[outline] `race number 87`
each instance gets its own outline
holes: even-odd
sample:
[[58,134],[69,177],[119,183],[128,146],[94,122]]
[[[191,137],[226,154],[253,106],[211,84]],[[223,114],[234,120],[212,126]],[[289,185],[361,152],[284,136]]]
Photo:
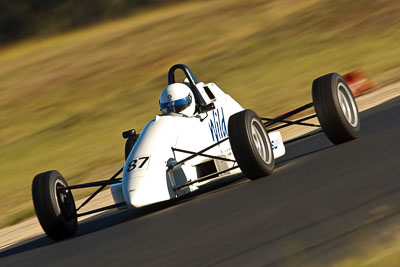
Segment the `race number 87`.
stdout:
[[147,169],[148,163],[148,161],[150,157],[146,156],[142,157],[136,158],[132,160],[131,160],[127,166],[127,172],[131,172],[137,170],[143,170]]

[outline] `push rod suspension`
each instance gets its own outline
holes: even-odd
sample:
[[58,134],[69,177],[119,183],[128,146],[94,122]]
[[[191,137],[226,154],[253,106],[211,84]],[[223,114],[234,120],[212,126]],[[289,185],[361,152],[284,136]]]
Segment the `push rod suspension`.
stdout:
[[60,188],[56,190],[61,190],[66,191],[64,190],[78,189],[92,187],[107,185],[109,185],[121,182],[121,178],[117,178],[113,180],[107,180],[92,182],[81,184],[74,185],[61,188]]
[[283,114],[277,117],[272,119],[262,118],[260,118],[268,121],[263,125],[266,127],[270,126],[285,119],[303,111],[312,107],[313,107],[313,103],[311,102],[300,107]]
[[[181,164],[196,157],[210,149],[224,142],[230,138],[227,137],[210,146],[205,148],[202,150],[188,157],[183,159],[175,164],[170,166],[172,168],[173,166]],[[174,149],[173,147],[172,150]]]
[[178,186],[174,188],[174,191],[177,191],[183,188],[199,182],[201,182],[215,178],[219,175],[223,173],[228,172],[235,169],[239,167],[240,166],[235,166],[233,167],[232,167],[222,171],[210,174],[203,177],[196,179],[198,180],[191,181],[183,185]]
[[233,162],[237,162],[236,161],[231,159],[215,156],[210,155],[197,152],[194,152],[186,150],[175,148],[171,148],[175,151],[190,154],[194,155],[197,154],[197,156],[201,156],[210,158],[220,160]]
[[302,122],[310,119],[316,117],[316,114],[314,114],[294,121],[290,121],[284,120],[278,121],[284,123],[286,123],[285,124],[277,126],[273,128],[268,129],[268,131],[272,131],[287,127],[291,125],[297,125],[315,127],[319,127],[321,126],[317,124],[307,123]]
[[[78,211],[84,206],[99,193],[107,186],[107,184],[103,184],[90,196],[81,204],[77,210]],[[123,167],[115,173],[109,180],[110,181],[115,180],[119,174],[123,171]]]
[[107,210],[123,206],[127,205],[126,204],[125,200],[124,202],[122,202],[111,205],[96,209],[89,211],[83,213],[77,214],[77,217],[79,217],[91,214],[96,213]]

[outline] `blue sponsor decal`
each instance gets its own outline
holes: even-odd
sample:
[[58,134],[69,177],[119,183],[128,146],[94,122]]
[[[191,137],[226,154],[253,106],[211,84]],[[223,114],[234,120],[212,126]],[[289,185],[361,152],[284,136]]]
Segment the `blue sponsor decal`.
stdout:
[[212,111],[212,117],[210,118],[209,125],[210,130],[213,141],[218,141],[228,136],[228,133],[224,116],[223,108],[221,106],[220,110],[218,109]]

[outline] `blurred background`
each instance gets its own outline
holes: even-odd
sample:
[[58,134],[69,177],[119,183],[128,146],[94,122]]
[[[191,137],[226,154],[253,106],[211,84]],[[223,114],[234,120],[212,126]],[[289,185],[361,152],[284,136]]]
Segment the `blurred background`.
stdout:
[[[52,169],[60,170],[70,184],[107,178],[123,164],[124,142],[120,132],[133,128],[139,130],[159,111],[158,100],[160,92],[167,85],[167,71],[172,64],[183,63],[189,66],[200,81],[216,83],[245,107],[256,110],[258,114],[272,116],[311,101],[311,86],[313,79],[330,72],[345,73],[362,66],[381,84],[390,83],[400,78],[400,2],[384,0],[310,0],[186,1],[136,0],[59,1],[41,0],[0,0],[0,226],[12,225],[34,214],[31,198],[31,183],[35,174]],[[79,191],[77,198],[87,195],[88,191]]]

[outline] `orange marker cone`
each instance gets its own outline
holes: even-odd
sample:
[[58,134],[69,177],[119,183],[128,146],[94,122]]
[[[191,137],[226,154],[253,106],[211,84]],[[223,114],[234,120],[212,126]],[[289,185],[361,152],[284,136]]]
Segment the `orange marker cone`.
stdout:
[[352,71],[343,75],[343,76],[351,90],[355,98],[356,97],[363,94],[364,94],[369,91],[376,88],[377,84],[374,80],[371,79],[369,74],[364,70],[362,68],[358,68],[358,69]]

